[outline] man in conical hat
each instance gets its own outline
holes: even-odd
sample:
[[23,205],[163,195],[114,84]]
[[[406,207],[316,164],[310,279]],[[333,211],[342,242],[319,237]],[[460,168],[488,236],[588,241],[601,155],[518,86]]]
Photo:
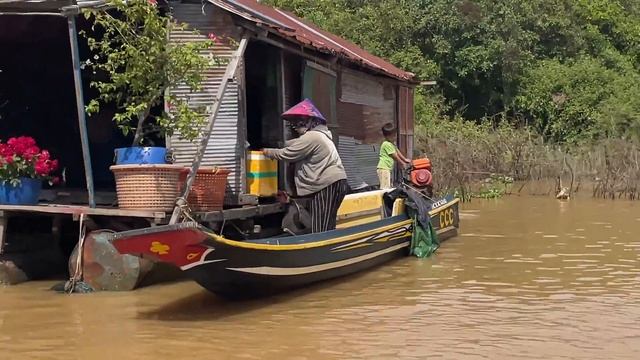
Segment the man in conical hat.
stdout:
[[265,156],[276,159],[295,163],[295,182],[298,195],[311,197],[311,232],[316,233],[335,229],[337,212],[340,205],[346,194],[350,191],[345,170],[332,138],[332,134],[327,127],[325,118],[309,99],[305,99],[282,114],[283,119],[288,122],[292,129],[300,136],[287,142],[286,147],[279,149],[264,149]]

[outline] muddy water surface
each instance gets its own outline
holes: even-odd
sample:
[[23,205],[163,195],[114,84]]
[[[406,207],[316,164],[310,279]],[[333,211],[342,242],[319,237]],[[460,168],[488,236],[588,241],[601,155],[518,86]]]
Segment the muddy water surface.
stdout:
[[370,272],[272,298],[245,302],[231,302],[218,299],[190,282],[154,286],[128,293],[107,293],[73,296],[58,295],[47,290],[53,282],[36,282],[0,289],[0,354],[2,359],[358,359],[514,359],[640,359],[640,203],[599,201],[582,199],[564,203],[548,198],[513,197],[496,201],[476,201],[463,207],[461,236],[446,242],[432,259],[404,258]]

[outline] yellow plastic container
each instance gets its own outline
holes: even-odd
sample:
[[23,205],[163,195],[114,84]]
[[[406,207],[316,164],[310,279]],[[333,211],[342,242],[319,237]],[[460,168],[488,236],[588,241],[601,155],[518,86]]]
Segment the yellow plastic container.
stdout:
[[259,151],[249,151],[247,155],[247,185],[249,194],[263,197],[276,195],[278,190],[278,164],[276,160],[269,159],[265,157],[263,152]]

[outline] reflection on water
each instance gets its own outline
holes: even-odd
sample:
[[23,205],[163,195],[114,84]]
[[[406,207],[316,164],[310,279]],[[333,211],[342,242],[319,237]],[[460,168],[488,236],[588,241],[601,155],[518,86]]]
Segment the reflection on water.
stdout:
[[640,220],[639,203],[582,200],[561,203],[549,198],[516,198],[474,203],[464,206],[462,235],[449,241],[430,259],[404,258],[370,272],[267,299],[237,302],[221,300],[189,282],[149,287],[133,292],[65,296],[49,292],[50,281],[0,288],[0,351],[3,359],[61,358],[86,359],[177,359],[202,357],[206,359],[318,359],[337,358],[366,359],[389,358],[420,359],[431,358],[462,359],[640,359]]

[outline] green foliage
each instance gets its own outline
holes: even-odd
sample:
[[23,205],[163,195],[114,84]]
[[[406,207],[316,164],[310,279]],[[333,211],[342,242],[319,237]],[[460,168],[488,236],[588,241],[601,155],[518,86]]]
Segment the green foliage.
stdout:
[[[488,119],[479,124],[466,121],[460,117],[418,124],[415,130],[415,152],[417,156],[427,155],[434,165],[434,173],[437,173],[436,189],[438,193],[454,192],[466,201],[472,197],[494,197],[503,195],[512,182],[548,176],[548,173],[540,173],[552,167],[555,159],[549,159],[545,156],[553,153],[549,147],[543,143],[541,138],[526,127],[517,127],[506,122],[495,122]],[[474,184],[480,184],[478,188],[469,188]]]
[[[154,2],[143,0],[109,0],[110,11],[96,10],[84,10],[84,16],[94,20],[93,32],[83,32],[94,55],[86,64],[103,79],[94,81],[90,85],[99,91],[99,96],[89,102],[86,108],[88,114],[94,114],[100,110],[101,105],[112,104],[118,108],[113,120],[125,135],[135,132],[134,145],[143,142],[145,136],[154,133],[170,135],[176,132],[186,139],[196,139],[205,120],[202,109],[190,106],[187,98],[168,94],[168,89],[181,86],[197,92],[202,86],[204,71],[217,61],[203,54],[213,46],[213,40],[204,40],[200,42],[176,43],[169,41],[169,34],[178,31],[187,31],[187,25],[179,23],[169,14],[162,15]],[[169,110],[156,115],[152,115],[153,108],[162,105],[165,101]]]
[[491,176],[485,179],[481,184],[479,189],[473,196],[478,198],[491,199],[499,198],[505,195],[508,190],[510,185],[513,184],[513,178],[503,175],[491,174]]
[[[433,90],[418,89],[416,99],[416,118],[421,123],[460,116],[475,123],[492,122],[499,118],[517,125],[533,125],[547,140],[572,143],[604,136],[638,137],[637,108],[634,96],[639,90],[637,79],[640,67],[640,2],[635,0],[442,0],[266,0],[271,4],[290,10],[328,30],[350,39],[364,48],[415,74],[421,80],[437,80],[439,86]],[[560,93],[567,95],[564,107],[558,110],[553,100]]]
[[556,60],[546,60],[536,63],[524,76],[517,100],[517,108],[520,113],[528,114],[527,119],[545,138],[558,142],[566,141],[570,143],[601,138],[621,136],[640,139],[640,98],[636,95],[640,79],[640,75],[633,71],[622,72],[608,68],[600,61],[590,58],[583,58],[569,63],[562,63]]

